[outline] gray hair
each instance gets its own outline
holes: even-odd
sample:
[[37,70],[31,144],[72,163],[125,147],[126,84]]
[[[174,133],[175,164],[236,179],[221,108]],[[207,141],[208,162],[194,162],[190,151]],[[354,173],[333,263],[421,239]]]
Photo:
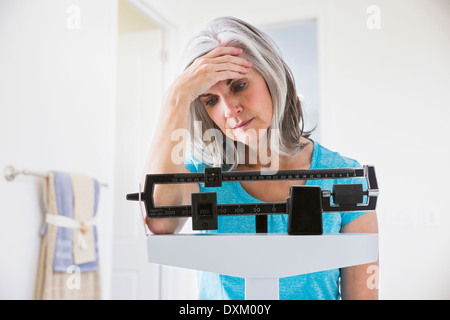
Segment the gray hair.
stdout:
[[[252,63],[252,67],[261,74],[265,80],[272,99],[273,111],[272,123],[267,133],[268,141],[274,141],[273,132],[278,133],[276,138],[279,146],[273,149],[271,144],[271,150],[276,150],[281,156],[295,156],[305,145],[300,141],[300,137],[309,137],[312,131],[305,132],[303,115],[301,103],[296,91],[295,82],[291,71],[281,56],[280,50],[272,39],[262,31],[239,19],[232,17],[222,17],[213,20],[197,35],[191,39],[183,54],[185,68],[189,67],[196,59],[220,46],[231,46],[241,48],[246,59]],[[222,137],[215,137],[208,148],[203,140],[204,133],[211,129],[216,129],[220,131],[208,114],[200,99],[196,99],[191,105],[189,116],[189,129],[192,141],[193,156],[204,160],[205,164],[216,166],[224,166],[224,164],[231,164],[230,171],[236,168],[242,158],[238,144],[241,142],[228,141],[222,131]],[[202,133],[198,132],[199,128],[195,128],[194,123],[200,121],[202,126]],[[223,151],[231,147],[234,160],[226,156],[231,153]]]

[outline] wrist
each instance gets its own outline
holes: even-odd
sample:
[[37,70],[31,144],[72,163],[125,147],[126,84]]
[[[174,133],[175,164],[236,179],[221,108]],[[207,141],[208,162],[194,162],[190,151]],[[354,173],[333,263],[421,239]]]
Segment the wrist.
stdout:
[[172,86],[166,91],[165,96],[165,103],[168,104],[181,108],[185,106],[188,109],[191,103],[195,100],[194,97],[193,98],[191,94],[186,93],[175,86]]
[[173,130],[174,129],[187,126],[187,120],[189,116],[190,104],[190,100],[185,96],[176,91],[168,90],[164,96],[163,102],[163,106],[161,110],[160,117],[160,122],[165,123],[167,128],[174,126]]

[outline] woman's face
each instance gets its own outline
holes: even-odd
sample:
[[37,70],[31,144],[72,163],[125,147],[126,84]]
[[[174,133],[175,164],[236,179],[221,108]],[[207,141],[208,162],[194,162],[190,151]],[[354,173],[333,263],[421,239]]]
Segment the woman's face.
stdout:
[[243,79],[231,79],[219,82],[199,97],[205,107],[207,112],[211,118],[226,136],[234,140],[248,145],[261,137],[269,127],[272,121],[273,109],[272,100],[264,78],[252,67],[249,72]]

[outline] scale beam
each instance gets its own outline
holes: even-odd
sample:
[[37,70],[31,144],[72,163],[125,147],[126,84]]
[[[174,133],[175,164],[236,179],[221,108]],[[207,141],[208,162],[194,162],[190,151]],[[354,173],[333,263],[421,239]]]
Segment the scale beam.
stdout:
[[[206,230],[217,229],[217,216],[239,216],[252,215],[257,216],[275,214],[288,214],[291,228],[290,234],[321,234],[322,212],[369,211],[375,211],[378,194],[378,187],[374,166],[365,166],[361,168],[325,169],[301,170],[281,170],[271,174],[264,171],[248,171],[222,172],[220,168],[206,168],[204,173],[148,174],[145,181],[144,190],[139,193],[127,194],[127,200],[144,202],[147,218],[184,218],[193,217],[193,230]],[[369,189],[363,190],[362,184],[338,184],[333,186],[333,190],[322,190],[318,187],[308,186],[292,186],[290,196],[285,202],[226,204],[217,204],[216,193],[206,193],[192,194],[192,205],[166,206],[155,207],[153,198],[154,186],[158,184],[171,184],[204,183],[205,187],[221,187],[223,182],[261,181],[301,180],[343,179],[357,177],[366,178]],[[309,227],[305,228],[305,222],[312,220],[316,221]],[[367,196],[367,203],[363,202],[363,196]],[[334,204],[330,201],[333,195]],[[310,201],[314,197],[314,204]]]

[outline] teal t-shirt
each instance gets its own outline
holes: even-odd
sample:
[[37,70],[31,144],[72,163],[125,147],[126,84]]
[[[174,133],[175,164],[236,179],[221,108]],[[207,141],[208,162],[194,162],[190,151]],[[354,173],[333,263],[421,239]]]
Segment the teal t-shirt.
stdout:
[[[329,300],[340,299],[339,279],[340,275],[340,269],[335,269],[284,278],[279,279],[279,296],[281,300]],[[236,277],[206,272],[198,272],[199,294],[199,300],[222,300],[226,299],[241,300],[245,299],[245,279]],[[311,140],[314,144],[311,165],[310,169],[341,168],[359,168],[362,166],[357,161],[340,155],[339,153],[328,150],[317,142]],[[224,182],[221,187],[214,187],[206,188],[200,183],[200,192],[217,192],[217,204],[240,203],[257,203],[261,201],[250,196],[242,187],[239,182]],[[218,216],[218,230],[204,231],[214,233],[255,233],[255,216]],[[365,212],[334,212],[323,214],[323,233],[339,233],[342,227],[349,222],[364,214]],[[337,184],[362,183],[364,190],[368,190],[365,179],[359,178],[342,179],[308,180],[306,185],[319,186],[324,190],[332,190],[332,185]],[[288,217],[285,213],[277,215],[268,215],[268,233],[287,233]],[[189,158],[185,162],[185,167],[191,172],[203,172],[206,165]]]

